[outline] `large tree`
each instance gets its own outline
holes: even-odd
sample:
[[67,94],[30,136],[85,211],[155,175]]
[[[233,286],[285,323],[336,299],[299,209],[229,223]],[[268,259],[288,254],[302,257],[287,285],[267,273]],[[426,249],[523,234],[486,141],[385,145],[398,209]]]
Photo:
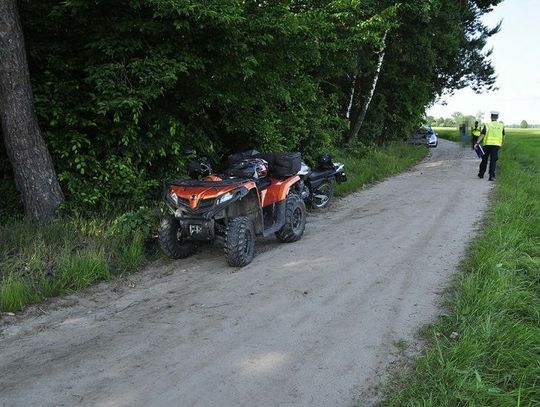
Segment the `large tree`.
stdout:
[[[468,86],[478,92],[493,89],[496,77],[490,58],[490,51],[485,49],[488,38],[498,32],[499,25],[491,29],[481,22],[482,15],[490,11],[501,0],[465,0],[457,2],[453,0],[400,0],[396,20],[399,24],[397,28],[389,31],[386,41],[385,56],[380,75],[376,74],[377,66],[373,57],[363,64],[362,82],[365,89],[369,89],[374,77],[378,79],[376,89],[370,100],[369,108],[357,138],[363,141],[375,140],[380,143],[392,138],[403,136],[420,124],[425,113],[425,107],[434,101],[441,93],[449,93]],[[393,0],[379,1],[381,8],[397,2]],[[369,93],[364,89],[363,95]]]
[[7,154],[12,165],[16,184],[22,198],[26,215],[31,219],[40,222],[46,222],[52,218],[55,210],[64,198],[58,182],[52,160],[41,134],[33,104],[33,100],[23,36],[15,0],[1,0],[0,5],[0,115]]

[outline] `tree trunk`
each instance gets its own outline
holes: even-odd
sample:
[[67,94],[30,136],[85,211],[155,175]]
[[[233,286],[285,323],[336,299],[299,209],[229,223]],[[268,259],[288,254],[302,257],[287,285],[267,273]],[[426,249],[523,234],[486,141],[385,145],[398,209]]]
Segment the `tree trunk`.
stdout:
[[351,120],[352,110],[353,112],[353,107],[355,106],[354,102],[356,93],[355,92],[357,84],[358,74],[358,68],[354,75],[352,81],[350,94],[348,108],[347,106],[346,118],[350,120]]
[[[379,55],[378,62],[374,76],[372,81],[372,85],[369,91],[364,100],[362,107],[359,112],[356,116],[351,116],[351,129],[348,137],[346,143],[347,145],[351,145],[352,143],[357,137],[366,115],[371,101],[373,97],[380,73],[384,59],[386,45],[385,44],[386,38],[388,31],[385,31],[382,40],[382,45],[379,51]],[[359,80],[355,77],[356,81]]]
[[23,36],[22,30],[15,0],[0,0],[0,116],[7,154],[13,168],[16,185],[22,197],[26,216],[39,222],[49,221],[54,215],[55,209],[63,202],[64,197],[58,182],[52,160],[41,134],[33,104],[33,100]]
[[361,66],[359,61],[355,74],[353,78],[353,82],[351,86],[351,92],[349,104],[346,116],[350,123],[355,123],[360,111],[362,103],[363,72],[362,72]]

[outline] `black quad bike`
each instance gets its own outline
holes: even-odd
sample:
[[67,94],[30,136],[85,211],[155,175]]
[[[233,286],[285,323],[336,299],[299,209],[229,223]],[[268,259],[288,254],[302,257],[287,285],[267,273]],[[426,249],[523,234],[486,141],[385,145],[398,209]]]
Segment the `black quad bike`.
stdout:
[[205,158],[191,160],[188,164],[188,173],[192,179],[173,181],[167,185],[164,195],[168,213],[161,221],[158,231],[158,240],[163,251],[170,257],[177,259],[191,255],[198,243],[215,241],[223,245],[227,262],[230,266],[241,267],[250,263],[254,256],[256,236],[269,236],[273,234],[282,242],[293,242],[299,240],[304,232],[306,220],[306,207],[301,197],[302,189],[302,182],[298,172],[301,166],[301,157],[299,153],[275,153],[265,155],[268,160],[248,155],[232,156],[228,169],[222,174],[213,174],[209,161]]

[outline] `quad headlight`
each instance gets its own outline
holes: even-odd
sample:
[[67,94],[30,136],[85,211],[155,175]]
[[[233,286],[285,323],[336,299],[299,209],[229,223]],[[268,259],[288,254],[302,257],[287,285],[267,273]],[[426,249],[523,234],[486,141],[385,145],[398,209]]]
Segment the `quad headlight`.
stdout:
[[177,203],[179,203],[177,194],[174,192],[173,192],[169,194],[170,197],[173,202],[177,205],[179,204]]
[[229,192],[227,192],[219,197],[216,201],[216,204],[219,205],[230,200],[234,197],[233,193]]

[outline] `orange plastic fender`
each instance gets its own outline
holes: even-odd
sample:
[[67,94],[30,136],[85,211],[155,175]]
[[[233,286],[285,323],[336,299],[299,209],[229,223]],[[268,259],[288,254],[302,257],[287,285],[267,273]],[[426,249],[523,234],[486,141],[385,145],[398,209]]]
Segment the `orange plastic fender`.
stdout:
[[[198,185],[190,186],[171,186],[169,191],[170,193],[174,192],[179,198],[183,199],[189,203],[190,208],[194,209],[198,207],[199,202],[203,199],[209,199],[216,198],[225,193],[233,191],[240,187],[244,186],[249,190],[255,188],[256,184],[252,181],[248,181],[248,182],[223,186],[196,186]],[[208,182],[208,179],[204,180]]]
[[273,178],[271,184],[265,189],[261,192],[262,208],[267,206],[286,199],[287,196],[291,187],[301,179],[298,175],[295,175],[284,179]]

